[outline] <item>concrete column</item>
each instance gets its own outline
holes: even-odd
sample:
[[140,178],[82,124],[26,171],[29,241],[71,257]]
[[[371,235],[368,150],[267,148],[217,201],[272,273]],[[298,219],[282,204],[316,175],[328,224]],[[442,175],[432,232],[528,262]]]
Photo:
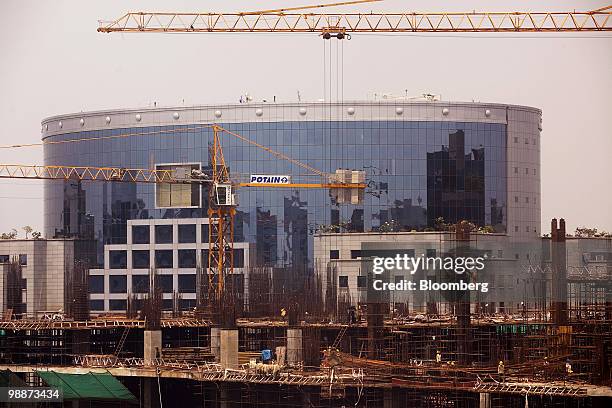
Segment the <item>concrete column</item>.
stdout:
[[0,297],[0,316],[4,317],[5,312],[6,308],[6,302],[4,294],[6,293],[5,289],[5,285],[6,283],[4,277],[7,272],[8,266],[2,265],[0,265],[0,292],[2,297]]
[[298,328],[292,328],[294,329],[287,328],[287,364],[290,366],[294,366],[299,364],[303,362],[303,345],[302,330]]
[[162,335],[161,330],[144,330],[144,355],[145,365],[149,365],[156,358],[160,358],[162,351]]
[[280,366],[285,366],[286,364],[286,350],[287,350],[286,346],[277,346],[276,349],[276,363]]
[[215,357],[215,361],[219,363],[220,353],[220,329],[217,327],[211,327],[210,330],[210,348],[211,354]]
[[488,393],[480,393],[479,396],[480,397],[479,408],[491,408],[491,395]]
[[559,226],[557,226],[557,219],[551,220],[551,247],[550,251],[552,271],[551,288],[551,307],[552,319],[555,325],[560,326],[566,326],[568,323],[567,283],[567,260],[565,219],[559,219]]
[[219,386],[219,408],[228,408],[230,407],[229,394],[227,388],[227,383],[220,383]]
[[383,392],[383,408],[393,408],[393,394],[392,389],[384,389]]
[[315,406],[316,401],[313,397],[312,399],[312,394],[307,387],[303,387],[302,390],[302,404],[303,408],[310,408]]
[[220,329],[220,363],[223,368],[238,368],[238,330],[234,329]]
[[141,377],[142,385],[142,395],[139,397],[142,402],[142,408],[159,408],[159,396],[156,378]]

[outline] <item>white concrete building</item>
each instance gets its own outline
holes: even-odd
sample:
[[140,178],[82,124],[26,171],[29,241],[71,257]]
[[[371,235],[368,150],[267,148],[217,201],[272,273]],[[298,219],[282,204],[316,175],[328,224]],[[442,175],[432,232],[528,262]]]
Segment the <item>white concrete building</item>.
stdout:
[[[76,261],[80,261],[85,264],[92,263],[92,259],[95,255],[95,248],[92,241],[69,239],[15,239],[13,240],[0,240],[0,291],[2,298],[0,305],[0,315],[4,315],[7,309],[12,309],[14,317],[39,317],[46,312],[69,312],[71,300],[70,295],[72,279]],[[15,293],[9,305],[10,293],[11,289]],[[11,275],[11,268],[16,272]]]
[[[316,272],[321,278],[323,291],[336,290],[336,303],[364,304],[372,294],[368,277],[372,270],[371,256],[391,256],[405,253],[412,257],[434,257],[452,254],[458,243],[453,232],[397,232],[393,233],[328,233],[315,235],[315,252]],[[479,307],[489,313],[514,312],[527,308],[550,297],[550,282],[552,278],[550,266],[550,237],[526,241],[516,240],[504,234],[471,234],[469,245],[479,254],[486,255],[487,259],[485,269],[472,277],[475,282],[488,282],[488,293],[471,293],[472,308]],[[612,238],[584,238],[568,237],[565,243],[568,282],[570,282],[569,301],[579,299],[579,293],[574,293],[571,284],[583,284],[588,281],[594,288],[592,293],[602,305],[612,293]],[[388,291],[386,299],[391,306],[402,303],[409,304],[412,312],[425,313],[429,301],[444,303],[444,298],[434,293],[424,295],[418,291]],[[437,272],[433,270],[420,270],[412,276],[404,271],[394,271],[385,279],[392,283],[412,279],[437,278]]]
[[[316,271],[321,278],[323,290],[327,291],[330,287],[337,291],[336,302],[355,305],[367,302],[372,293],[372,272],[372,256],[392,257],[398,254],[406,254],[412,258],[429,258],[455,256],[454,252],[460,244],[452,232],[392,232],[388,233],[328,233],[315,235],[315,249]],[[520,308],[522,302],[537,298],[541,294],[525,283],[532,276],[530,271],[541,264],[541,249],[539,240],[529,242],[515,241],[505,234],[487,233],[472,233],[469,242],[471,256],[482,256],[485,260],[485,268],[470,278],[474,282],[487,283],[487,292],[471,292],[472,309],[481,308],[490,313],[511,311]],[[448,303],[443,292],[394,290],[385,292],[385,299],[392,306],[396,304],[408,304],[412,312],[426,313],[428,303]],[[446,277],[434,268],[421,268],[413,274],[405,271],[392,270],[389,275],[381,278],[390,283],[411,280],[419,284],[421,279],[444,283]]]
[[[149,277],[152,269],[158,274],[163,293],[163,310],[173,310],[175,298],[179,301],[178,308],[182,310],[192,309],[196,304],[196,268],[208,264],[208,229],[209,223],[207,218],[194,218],[182,219],[165,219],[128,220],[127,244],[104,245],[104,268],[90,270],[89,280],[91,313],[116,312],[126,311],[128,298],[134,294],[137,309],[149,290]],[[251,244],[243,242],[234,242],[234,275],[243,289],[244,303],[248,302],[249,267],[251,263]]]

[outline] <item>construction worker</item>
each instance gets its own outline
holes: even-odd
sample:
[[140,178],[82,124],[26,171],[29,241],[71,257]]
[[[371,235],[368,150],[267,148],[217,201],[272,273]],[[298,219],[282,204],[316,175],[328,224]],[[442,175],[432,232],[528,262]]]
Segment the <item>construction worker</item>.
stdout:
[[350,306],[348,310],[348,321],[349,325],[351,325],[357,323],[356,309],[354,306]]
[[271,350],[266,347],[266,348],[263,349],[261,353],[261,359],[263,364],[268,364],[271,362],[272,358],[272,354]]
[[500,374],[502,381],[505,381],[505,367],[504,362],[500,360],[498,364],[498,367],[497,370],[499,376]]

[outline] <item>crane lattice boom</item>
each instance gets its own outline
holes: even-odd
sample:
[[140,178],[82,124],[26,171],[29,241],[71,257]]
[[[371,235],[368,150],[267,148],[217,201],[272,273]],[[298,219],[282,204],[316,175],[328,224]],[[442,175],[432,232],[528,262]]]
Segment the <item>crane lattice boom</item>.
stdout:
[[137,169],[132,169],[112,167],[74,166],[40,165],[0,164],[0,178],[46,179],[53,180],[105,181],[129,182],[150,183],[182,183],[191,182],[191,180],[176,178],[173,170]]
[[[133,169],[114,167],[43,165],[0,164],[0,178],[23,179],[64,180],[87,181],[103,181],[172,184],[197,183],[211,183],[210,179],[177,177],[175,170],[141,169]],[[367,186],[363,183],[340,182],[330,178],[330,182],[310,183],[296,183],[292,182],[285,184],[257,183],[243,182],[232,182],[231,184],[236,187],[271,188],[283,188],[348,189],[363,189]]]
[[496,33],[529,32],[557,32],[612,31],[612,6],[589,11],[539,12],[439,12],[423,13],[419,12],[379,13],[285,13],[272,10],[259,12],[231,13],[186,13],[130,12],[111,22],[101,22],[98,31],[106,33],[117,32],[208,33],[247,33],[251,32],[312,33],[340,32],[357,33],[386,33],[453,32],[457,33],[482,32]]

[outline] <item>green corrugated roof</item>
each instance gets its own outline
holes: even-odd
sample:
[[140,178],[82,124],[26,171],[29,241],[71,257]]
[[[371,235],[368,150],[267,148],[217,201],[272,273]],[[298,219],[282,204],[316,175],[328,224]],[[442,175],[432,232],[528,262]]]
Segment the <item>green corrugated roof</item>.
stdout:
[[91,372],[84,374],[69,374],[59,373],[52,371],[36,371],[37,375],[41,378],[50,386],[62,389],[64,399],[87,399],[136,400],[135,396],[119,381],[109,373],[95,373]]

